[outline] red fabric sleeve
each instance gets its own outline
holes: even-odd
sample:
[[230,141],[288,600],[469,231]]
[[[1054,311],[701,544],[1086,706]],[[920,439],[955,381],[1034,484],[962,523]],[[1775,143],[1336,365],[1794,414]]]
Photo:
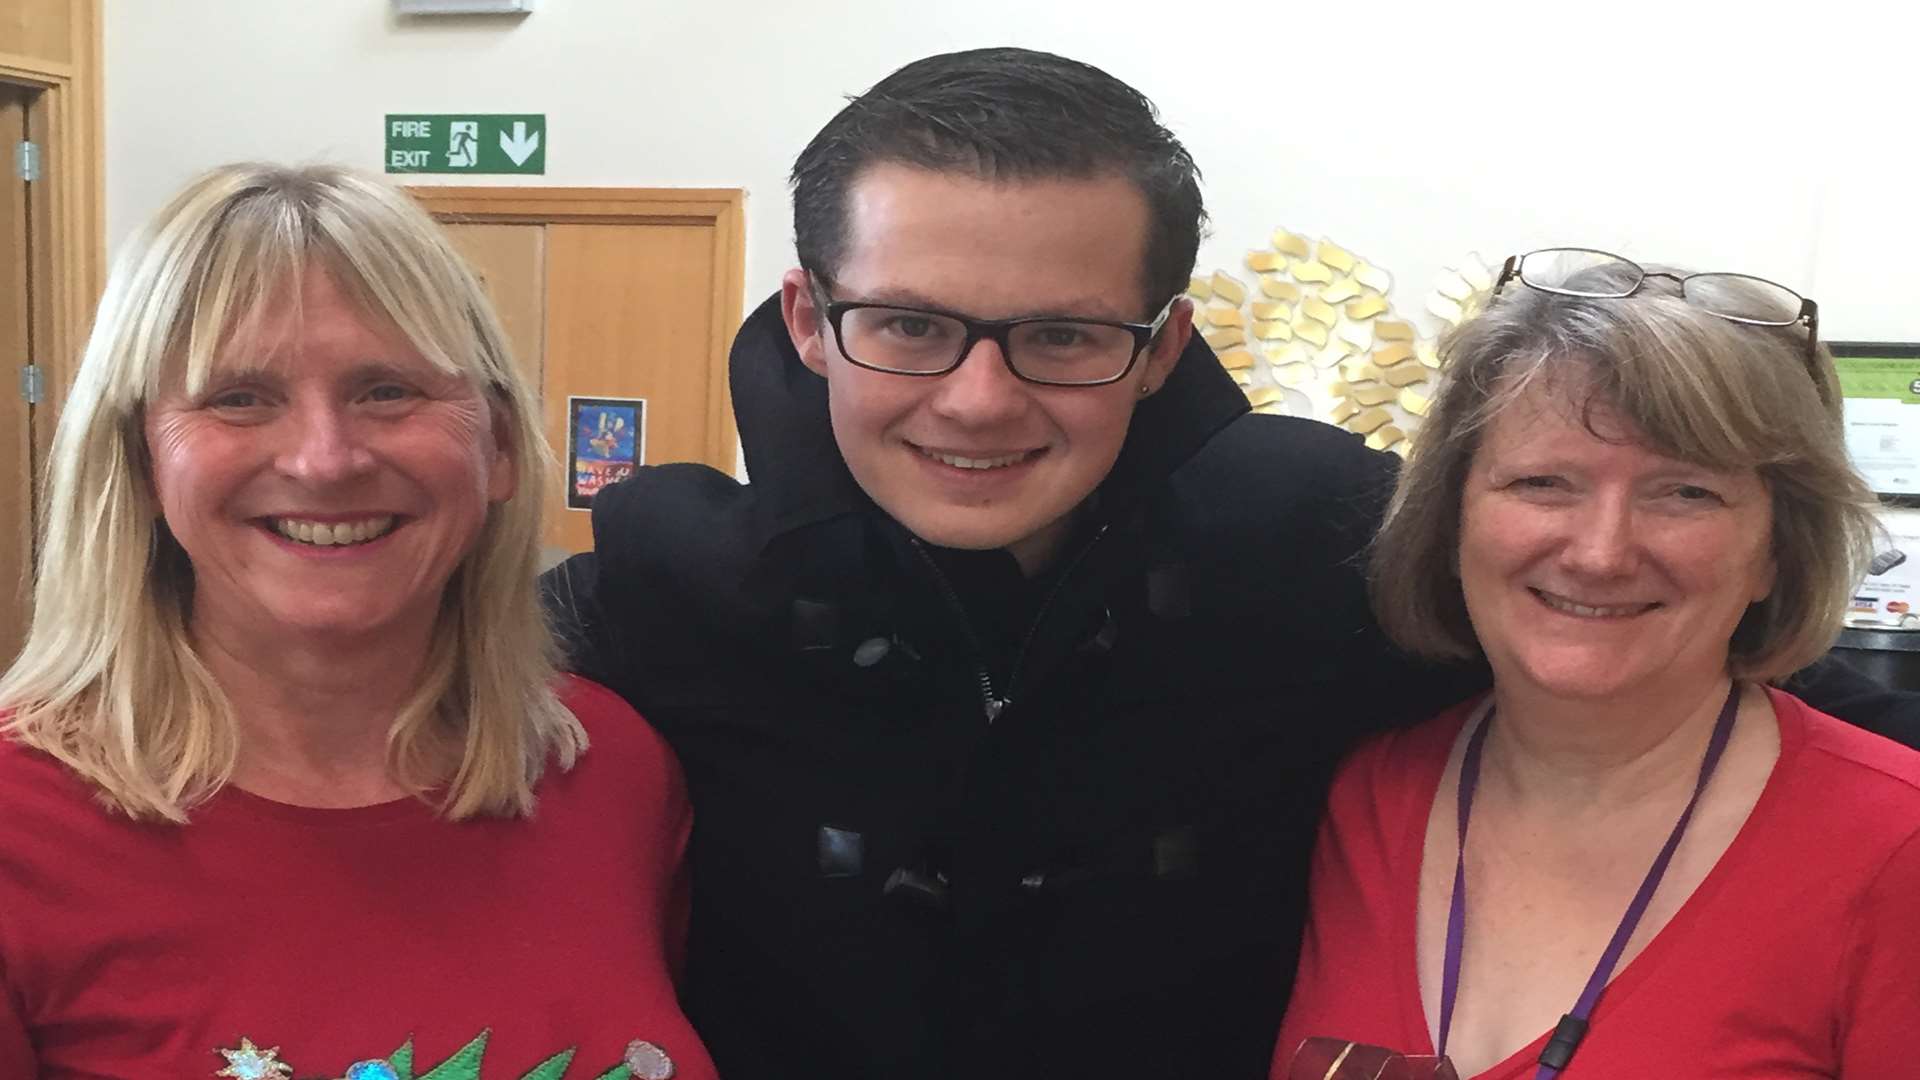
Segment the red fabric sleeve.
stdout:
[[38,1067],[28,1032],[18,1013],[13,991],[0,972],[0,1077],[16,1078],[30,1078],[38,1075]]
[[1839,1032],[1840,1074],[1848,1080],[1909,1080],[1920,1073],[1920,917],[1916,917],[1916,897],[1920,897],[1920,832],[1897,849],[1866,894],[1849,933],[1839,1001],[1843,1015]]

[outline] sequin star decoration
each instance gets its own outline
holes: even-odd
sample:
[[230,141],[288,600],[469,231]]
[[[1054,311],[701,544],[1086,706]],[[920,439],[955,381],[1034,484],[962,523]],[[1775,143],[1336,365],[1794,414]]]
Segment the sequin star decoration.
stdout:
[[624,1057],[624,1063],[631,1076],[639,1080],[671,1080],[676,1071],[673,1062],[663,1049],[645,1040],[635,1040],[627,1046]]
[[282,1080],[292,1075],[292,1066],[277,1060],[278,1046],[262,1050],[255,1046],[249,1038],[243,1037],[239,1050],[219,1049],[219,1053],[227,1059],[229,1065],[213,1075],[241,1080]]

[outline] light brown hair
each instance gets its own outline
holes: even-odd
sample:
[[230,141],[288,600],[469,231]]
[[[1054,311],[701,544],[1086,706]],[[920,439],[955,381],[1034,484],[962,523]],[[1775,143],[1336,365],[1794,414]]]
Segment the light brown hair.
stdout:
[[[1515,282],[1441,342],[1444,377],[1398,482],[1385,523],[1370,552],[1370,591],[1377,616],[1390,637],[1408,651],[1435,658],[1468,659],[1481,656],[1455,569],[1460,539],[1462,494],[1483,431],[1492,418],[1531,386],[1567,395],[1575,417],[1603,407],[1627,422],[1646,446],[1666,456],[1720,470],[1756,469],[1773,503],[1771,550],[1779,571],[1770,595],[1748,608],[1730,641],[1729,670],[1736,678],[1777,679],[1815,660],[1832,645],[1843,611],[1872,551],[1873,498],[1845,453],[1837,378],[1823,349],[1810,362],[1803,328],[1750,326],[1721,318],[1685,300],[1670,279],[1648,277],[1637,294],[1623,298],[1582,298],[1548,294]],[[1632,281],[1587,281],[1590,292],[1623,291]],[[1601,277],[1630,270],[1592,271]]]

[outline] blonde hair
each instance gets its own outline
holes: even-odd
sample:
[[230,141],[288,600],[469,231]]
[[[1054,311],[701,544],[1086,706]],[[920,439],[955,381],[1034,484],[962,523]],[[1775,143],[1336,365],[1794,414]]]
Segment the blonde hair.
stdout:
[[420,796],[440,788],[439,810],[450,819],[530,814],[535,783],[551,759],[567,769],[586,745],[585,731],[555,696],[556,650],[536,595],[540,515],[551,466],[532,391],[517,369],[497,319],[477,280],[430,217],[411,199],[380,181],[338,168],[235,164],[206,173],[173,199],[117,257],[50,453],[32,625],[23,652],[0,681],[0,709],[12,712],[0,730],[55,757],[96,786],[104,801],[132,816],[178,822],[232,778],[241,736],[231,705],[194,650],[186,622],[193,581],[187,555],[165,529],[149,476],[142,417],[168,375],[183,369],[190,394],[206,382],[221,345],[270,305],[300,295],[301,274],[323,272],[365,313],[393,324],[428,361],[483,388],[500,423],[519,485],[515,497],[491,507],[481,533],[446,587],[421,683],[389,728],[387,761],[395,779]]
[[[1637,438],[1664,455],[1721,470],[1755,469],[1770,493],[1776,582],[1767,597],[1748,608],[1729,642],[1729,673],[1738,678],[1778,679],[1812,662],[1831,647],[1849,598],[1872,552],[1873,498],[1845,453],[1838,379],[1823,349],[1810,358],[1801,328],[1746,325],[1718,317],[1683,299],[1670,279],[1647,277],[1639,292],[1627,298],[1581,298],[1543,293],[1517,282],[1440,343],[1445,372],[1370,554],[1370,591],[1381,626],[1403,649],[1434,658],[1467,659],[1481,656],[1454,568],[1460,539],[1462,494],[1481,433],[1493,417],[1532,386],[1567,396],[1575,415],[1590,418],[1597,407],[1626,419]],[[1631,280],[1585,281],[1592,292],[1625,291]],[[1587,271],[1590,279],[1624,271]]]

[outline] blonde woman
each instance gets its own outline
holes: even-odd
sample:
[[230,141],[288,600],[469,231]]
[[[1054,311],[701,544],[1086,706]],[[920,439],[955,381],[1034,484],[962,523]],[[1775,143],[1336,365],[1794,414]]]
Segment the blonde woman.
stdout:
[[711,1064],[676,1004],[668,960],[677,952],[689,814],[677,765],[662,741],[616,697],[590,682],[557,678],[534,587],[542,489],[549,472],[533,400],[480,288],[429,218],[400,192],[346,171],[241,165],[217,169],[187,187],[117,261],[54,445],[30,639],[0,690],[0,1077],[403,1078],[429,1074],[494,1077],[711,1077]]

